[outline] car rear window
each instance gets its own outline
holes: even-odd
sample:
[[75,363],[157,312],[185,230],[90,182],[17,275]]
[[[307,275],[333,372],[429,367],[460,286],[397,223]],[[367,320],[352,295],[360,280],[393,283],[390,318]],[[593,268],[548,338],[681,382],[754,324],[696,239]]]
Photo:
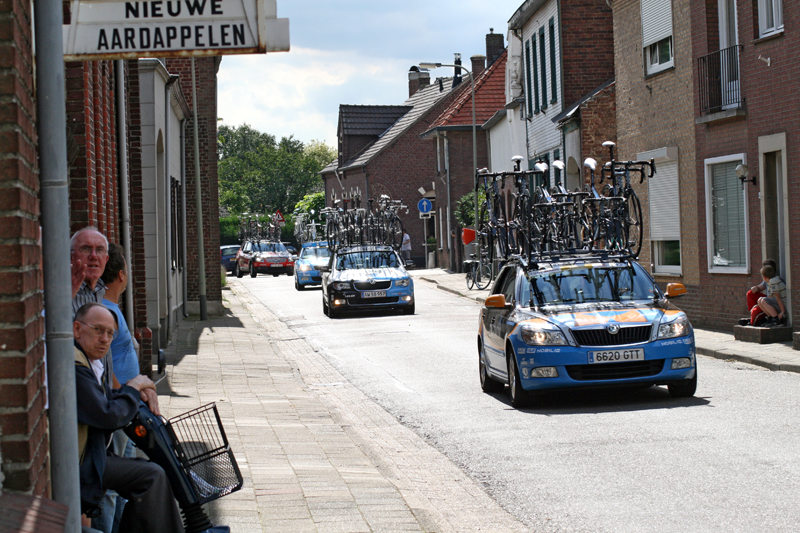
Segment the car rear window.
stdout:
[[240,248],[240,246],[231,246],[229,247],[225,247],[221,249],[221,254],[224,255],[235,255],[238,251]]

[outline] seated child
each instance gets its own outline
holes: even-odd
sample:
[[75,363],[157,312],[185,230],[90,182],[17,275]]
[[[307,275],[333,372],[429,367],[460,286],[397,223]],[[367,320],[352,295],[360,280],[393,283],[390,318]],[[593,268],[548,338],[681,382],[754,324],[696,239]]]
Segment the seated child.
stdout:
[[768,265],[761,268],[762,279],[767,283],[767,296],[759,298],[757,305],[769,317],[763,326],[768,327],[774,327],[786,324],[786,309],[783,301],[786,296],[786,286],[784,282],[776,273],[773,267]]
[[[757,305],[759,298],[766,296],[767,284],[766,280],[761,283],[750,288],[746,295],[747,306],[750,316],[739,320],[739,325],[759,325],[762,320],[766,318],[761,308]],[[766,259],[761,266],[770,266],[777,272],[777,263],[772,259]]]

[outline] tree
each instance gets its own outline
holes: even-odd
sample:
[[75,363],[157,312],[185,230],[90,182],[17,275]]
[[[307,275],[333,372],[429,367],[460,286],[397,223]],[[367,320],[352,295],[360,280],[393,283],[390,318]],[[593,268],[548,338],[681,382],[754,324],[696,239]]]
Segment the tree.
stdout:
[[273,135],[259,132],[246,124],[237,127],[221,126],[219,131],[218,152],[218,165],[220,205],[233,214],[238,215],[246,212],[271,214],[279,210],[286,215],[293,212],[296,204],[307,195],[322,190],[320,171],[335,158],[335,150],[318,141],[312,141],[306,145],[292,136],[284,137],[277,143]]

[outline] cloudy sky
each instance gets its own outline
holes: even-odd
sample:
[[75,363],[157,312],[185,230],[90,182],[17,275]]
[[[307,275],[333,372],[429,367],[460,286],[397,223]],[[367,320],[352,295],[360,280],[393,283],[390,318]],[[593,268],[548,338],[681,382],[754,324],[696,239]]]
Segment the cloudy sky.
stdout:
[[[339,104],[367,104],[394,105],[402,103],[408,96],[408,69],[420,62],[453,63],[453,53],[462,53],[464,67],[470,68],[469,56],[485,53],[485,36],[491,29],[506,36],[507,22],[523,0],[406,0],[399,2],[380,0],[278,0],[278,17],[290,19],[291,52],[245,56],[224,56],[219,73],[219,115],[225,124],[234,126],[246,123],[261,131],[280,137],[292,135],[301,141],[320,140],[334,147]],[[452,75],[452,68],[442,68],[431,72],[432,78]]]

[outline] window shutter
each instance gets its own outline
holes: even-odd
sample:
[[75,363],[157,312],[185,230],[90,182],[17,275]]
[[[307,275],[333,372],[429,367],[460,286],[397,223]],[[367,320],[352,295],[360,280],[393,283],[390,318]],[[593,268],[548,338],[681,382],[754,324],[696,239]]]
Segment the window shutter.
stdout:
[[712,190],[713,229],[714,233],[714,263],[718,266],[740,267],[746,265],[746,245],[745,218],[746,214],[741,181],[735,176],[735,167],[742,161],[732,161],[711,166]]
[[678,164],[677,160],[658,162],[656,166],[657,171],[648,181],[650,216],[650,240],[655,241],[669,241],[680,240],[680,209],[678,177]]
[[671,0],[641,0],[642,30],[643,47],[646,47],[672,35],[672,19]]

